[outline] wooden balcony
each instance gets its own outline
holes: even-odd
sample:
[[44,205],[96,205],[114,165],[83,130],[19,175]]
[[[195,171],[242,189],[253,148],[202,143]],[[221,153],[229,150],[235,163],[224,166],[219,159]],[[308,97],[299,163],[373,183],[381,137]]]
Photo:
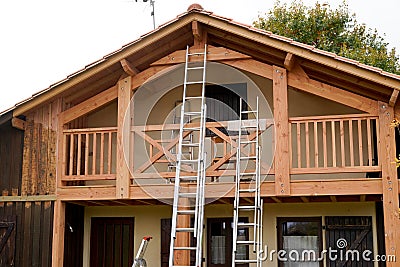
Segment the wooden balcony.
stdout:
[[[377,157],[379,146],[378,116],[363,114],[347,115],[312,117],[298,117],[289,119],[290,159],[286,167],[290,169],[290,176],[292,180],[313,180],[312,175],[318,174],[318,180],[335,178],[340,179],[379,177],[381,167]],[[62,183],[62,188],[100,186],[115,187],[116,183],[117,149],[117,127],[109,128],[75,129],[64,130],[63,134]],[[169,184],[175,176],[176,150],[177,152],[179,124],[131,126],[131,146],[130,151],[135,151],[131,160],[126,160],[130,166],[130,184],[163,185]],[[227,122],[207,122],[206,127],[208,131],[208,165],[206,173],[208,183],[228,183],[233,182],[235,173],[234,164],[237,146],[237,121]],[[266,139],[273,138],[273,120],[262,120],[260,133],[251,132],[247,133],[249,141],[254,140],[258,133],[263,146],[267,142],[273,145],[275,141]],[[273,150],[267,151],[263,148],[261,172],[268,182],[273,182],[275,173],[272,155]],[[242,148],[251,157],[255,152],[255,145],[250,143]],[[254,172],[254,164],[249,160],[247,171]],[[183,172],[188,175],[192,174],[188,166]],[[189,131],[184,131],[184,137],[192,133]],[[275,151],[275,158],[279,156],[280,151]]]

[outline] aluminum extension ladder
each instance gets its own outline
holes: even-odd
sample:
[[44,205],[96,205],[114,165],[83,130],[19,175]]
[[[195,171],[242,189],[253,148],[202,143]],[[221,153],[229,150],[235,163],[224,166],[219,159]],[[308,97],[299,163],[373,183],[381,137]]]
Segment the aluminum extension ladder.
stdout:
[[[233,242],[232,267],[246,263],[250,266],[254,266],[258,267],[262,266],[262,228],[263,202],[260,196],[260,157],[259,134],[260,129],[259,116],[259,102],[257,97],[255,110],[247,110],[243,111],[242,107],[243,99],[240,100],[240,109],[238,143],[236,159],[236,177],[234,207],[233,230]],[[254,194],[254,204],[244,204],[240,201],[244,196],[250,194]],[[249,164],[248,161],[255,161],[255,171],[251,172],[246,171],[246,165]],[[247,217],[249,213],[253,216],[250,217],[251,222],[239,222],[240,216]],[[251,154],[250,146],[255,146],[255,153]],[[256,135],[252,141],[249,137],[251,133]],[[245,120],[249,115],[256,118]],[[247,235],[242,234],[247,228]],[[241,238],[238,237],[240,231],[242,233]],[[251,256],[251,250],[255,253]],[[249,253],[246,252],[248,249]]]
[[[171,237],[169,263],[169,267],[181,266],[190,267],[190,266],[197,267],[201,266],[202,258],[202,246],[204,211],[205,162],[206,159],[204,147],[206,112],[205,93],[206,71],[207,44],[205,45],[203,52],[193,53],[189,53],[189,45],[186,50],[186,58],[184,74],[183,97],[181,111],[178,149],[174,191]],[[196,260],[195,265],[175,265],[174,258],[176,251],[196,252]],[[188,233],[196,239],[196,246],[176,246],[177,233],[184,233]],[[193,223],[190,227],[182,228],[177,228],[177,221],[179,216],[188,216]],[[181,183],[191,183],[191,186],[196,188],[196,192],[185,192],[185,187]],[[191,158],[185,158],[183,151],[189,148],[194,152]],[[190,63],[190,59],[195,57],[202,58],[202,60]],[[201,87],[201,95],[193,96],[200,85]],[[193,102],[201,105],[188,104]],[[181,203],[191,204],[185,206]],[[192,123],[194,119],[198,123]],[[192,173],[190,176],[186,173]],[[189,239],[187,243],[191,243]],[[186,174],[181,174],[185,171]]]

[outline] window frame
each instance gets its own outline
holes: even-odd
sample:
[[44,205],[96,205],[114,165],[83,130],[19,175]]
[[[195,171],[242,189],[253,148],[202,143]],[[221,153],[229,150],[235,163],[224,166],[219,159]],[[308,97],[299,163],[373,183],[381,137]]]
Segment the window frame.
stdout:
[[[323,249],[323,233],[322,216],[317,216],[319,217],[277,217],[277,226],[276,224],[277,232],[277,251],[284,249],[283,248],[283,232],[282,227],[283,223],[292,222],[317,222],[318,224],[318,243],[319,249],[317,256],[318,257]],[[284,267],[284,262],[278,261],[278,266],[280,267]],[[319,262],[319,266],[322,267],[324,262],[324,260],[323,260]]]

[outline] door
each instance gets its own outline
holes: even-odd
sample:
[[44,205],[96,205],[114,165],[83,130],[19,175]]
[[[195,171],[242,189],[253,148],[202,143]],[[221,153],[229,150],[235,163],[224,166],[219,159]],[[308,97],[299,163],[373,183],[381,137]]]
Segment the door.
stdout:
[[[232,226],[233,218],[208,218],[207,221],[207,267],[232,267],[233,230]],[[249,253],[248,246],[238,246],[237,251],[237,259],[247,259]],[[238,235],[238,240],[248,240],[248,229],[242,229]],[[248,218],[240,218],[239,221],[242,222],[248,222]],[[235,265],[238,266],[248,266],[248,264]]]
[[0,223],[0,266],[15,266],[14,264],[16,234],[15,232],[16,218],[15,216],[7,217],[8,216],[1,218],[3,219]]
[[[338,251],[336,259],[327,259],[327,266],[344,267],[365,267],[374,266],[372,223],[372,217],[368,216],[325,216],[326,230],[326,247]],[[371,253],[366,252],[366,255],[371,259],[370,261],[364,260],[362,256],[368,249]]]
[[112,266],[131,267],[133,263],[134,255],[133,247],[134,243],[134,218],[130,217],[96,217],[91,219],[90,264],[91,267],[107,267]]

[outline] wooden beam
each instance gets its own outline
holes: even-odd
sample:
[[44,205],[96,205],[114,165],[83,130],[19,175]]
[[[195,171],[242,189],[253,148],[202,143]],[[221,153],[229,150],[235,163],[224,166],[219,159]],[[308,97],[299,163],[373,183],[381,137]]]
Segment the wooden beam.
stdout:
[[130,135],[130,112],[128,112],[132,93],[131,88],[131,77],[127,77],[127,78],[120,80],[117,85],[118,89],[118,116],[117,122],[118,126],[117,137],[117,156],[116,179],[116,195],[117,199],[122,199],[129,198],[130,174],[128,164],[131,161],[125,156],[130,154],[126,153],[124,149],[128,149],[129,145]]
[[299,65],[295,65],[291,72],[289,72],[288,77],[288,85],[306,92],[334,101],[373,115],[377,115],[378,111],[376,105],[376,101],[341,89],[318,81],[309,78],[304,72]]
[[126,73],[130,76],[136,76],[139,72],[132,64],[132,63],[127,60],[128,59],[124,59],[126,58],[120,60],[121,65],[125,72]]
[[394,107],[396,103],[399,93],[399,90],[398,89],[394,89],[391,95],[389,103],[389,107]]
[[[383,102],[378,102],[379,116],[378,158],[382,167],[382,178],[383,200],[385,241],[386,255],[394,255],[398,258],[400,258],[400,243],[399,232],[400,223],[398,210],[399,208],[399,192],[396,166],[393,161],[396,157],[395,144],[395,137],[394,128],[389,126],[394,118],[394,108]],[[386,266],[397,266],[397,264],[388,262]]]
[[4,196],[0,196],[0,202],[29,202],[48,201],[55,201],[56,199],[56,195],[34,195],[28,196],[26,195],[22,196],[14,195],[10,196],[6,196],[2,195]]
[[272,196],[270,197],[274,202],[278,203],[282,203],[282,202],[279,198]]
[[[290,86],[300,90],[306,92],[331,100],[348,106],[374,115],[378,114],[376,106],[377,101],[367,98],[321,82],[312,79],[308,77],[298,64],[296,64],[288,74],[288,86]],[[222,60],[221,63],[261,76],[268,79],[272,79],[272,66],[252,59],[242,59],[240,60],[227,61]]]
[[63,121],[61,121],[61,124],[65,124],[81,116],[91,112],[112,101],[117,98],[118,95],[117,86],[113,86],[89,99],[84,101],[77,105],[69,109],[62,112],[63,117]]
[[[347,178],[343,179],[315,180],[300,180],[292,181],[291,186],[291,196],[298,197],[302,197],[340,195],[378,195],[382,194],[382,183],[381,179],[353,178]],[[68,187],[64,186],[59,188],[57,194],[58,199],[65,201],[90,200],[116,200],[115,186],[102,186]],[[162,184],[158,185],[130,185],[130,199],[137,200],[150,200],[155,198],[148,192],[157,192],[159,199],[172,199],[173,195],[173,184]],[[227,198],[234,198],[234,183],[213,183],[208,185],[205,194],[205,198],[217,198],[222,195]],[[262,182],[261,189],[261,197],[267,197],[275,196],[275,183],[272,181]],[[251,197],[250,192],[247,196]]]
[[164,65],[166,66],[160,66],[150,67],[147,69],[141,72],[134,77],[132,77],[131,86],[131,90],[135,91],[136,90],[151,78],[155,78],[157,74],[160,74],[168,68],[174,68],[174,66],[170,66]]
[[199,22],[197,21],[193,21],[192,24],[192,30],[195,41],[200,42],[202,42],[203,38],[203,29]]
[[294,66],[295,62],[295,56],[291,53],[287,53],[284,63],[284,67],[289,71],[291,71]]
[[282,68],[274,66],[273,69],[273,103],[274,111],[275,133],[275,138],[276,142],[274,155],[275,177],[275,194],[285,196],[290,195],[290,168],[289,161],[290,163],[289,142],[289,125],[288,108],[287,79],[286,70]]
[[[209,45],[207,48],[207,61],[235,60],[244,59],[251,59],[251,57],[247,55],[238,52],[222,47],[216,47]],[[178,50],[152,63],[151,66],[169,65],[174,64],[180,64],[185,62],[186,50]],[[191,47],[190,52],[200,52],[204,50],[204,46],[202,47]]]
[[305,197],[304,196],[300,197],[301,199],[304,203],[308,203],[309,201],[308,197]]
[[26,121],[23,120],[15,117],[13,117],[11,121],[12,123],[12,127],[13,127],[20,130],[24,131],[26,126]]
[[57,199],[54,204],[53,230],[52,249],[52,267],[56,267],[63,266],[64,252],[64,243],[65,221],[65,203]]

